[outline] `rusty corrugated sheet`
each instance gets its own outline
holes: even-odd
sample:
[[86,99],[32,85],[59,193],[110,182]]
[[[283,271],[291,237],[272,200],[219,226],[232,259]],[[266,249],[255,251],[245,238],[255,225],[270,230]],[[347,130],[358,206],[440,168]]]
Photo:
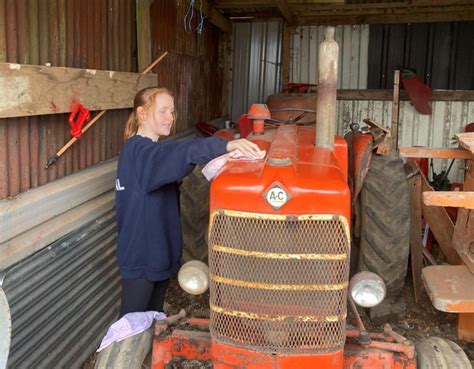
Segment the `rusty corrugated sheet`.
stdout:
[[184,28],[184,18],[187,11],[188,2],[168,2],[154,1],[151,8],[152,58],[156,57],[164,51],[169,51],[168,55],[154,71],[158,76],[158,80],[161,86],[168,88],[174,94],[178,119],[176,128],[177,132],[193,127],[197,121],[208,121],[220,117],[222,103],[225,98],[222,93],[223,83],[223,71],[218,59],[219,35],[219,30],[206,21],[202,35],[196,32],[198,12],[194,11],[192,31],[189,35]]
[[271,95],[280,91],[281,85],[281,54],[282,32],[283,26],[281,22],[251,22],[247,23],[235,23],[233,26],[233,56],[231,102],[231,116],[234,121],[242,114],[246,113],[252,103],[263,103]]
[[[12,62],[26,64],[42,64],[49,63],[53,66],[58,66],[125,71],[136,71],[136,45],[135,0],[129,0],[17,0],[0,0],[0,62]],[[118,110],[109,112],[49,170],[43,169],[47,159],[69,140],[68,115],[62,114],[24,118],[0,119],[0,200],[15,195],[117,155],[122,143],[123,126],[128,115],[128,110]]]
[[[432,115],[424,115],[417,113],[409,101],[400,101],[399,128],[399,146],[422,146],[440,148],[453,148],[457,146],[453,140],[454,135],[463,131],[467,124],[474,121],[474,101],[431,101]],[[391,123],[392,101],[366,100],[346,100],[338,102],[338,133],[343,134],[349,131],[349,125],[353,122],[359,122],[368,117],[373,119],[389,129]],[[460,167],[464,166],[462,160],[457,160],[449,176],[449,180],[457,182],[463,182],[464,171]],[[434,159],[434,168],[436,173],[447,169],[450,160]]]

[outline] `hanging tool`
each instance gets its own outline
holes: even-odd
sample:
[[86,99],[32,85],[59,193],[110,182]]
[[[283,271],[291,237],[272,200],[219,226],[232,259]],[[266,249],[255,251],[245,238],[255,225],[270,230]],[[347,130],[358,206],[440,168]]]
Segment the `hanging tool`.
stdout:
[[[48,169],[51,165],[55,163],[60,156],[71,146],[79,139],[73,136],[58,152],[52,155],[45,166],[45,169]],[[83,128],[81,130],[81,135],[85,133],[89,128],[107,112],[107,110],[102,110]],[[154,68],[154,67],[169,53],[165,51],[151,64],[140,74],[146,74]]]
[[82,104],[76,103],[73,108],[70,115],[68,120],[71,127],[70,134],[77,139],[81,138],[82,134],[81,130],[84,123],[89,120],[90,114],[89,110],[85,108]]

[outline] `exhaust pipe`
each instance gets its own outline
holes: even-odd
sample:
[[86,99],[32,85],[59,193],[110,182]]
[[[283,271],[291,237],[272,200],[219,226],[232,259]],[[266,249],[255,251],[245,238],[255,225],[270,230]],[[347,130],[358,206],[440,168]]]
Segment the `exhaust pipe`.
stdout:
[[337,86],[338,58],[338,45],[334,38],[335,27],[326,27],[325,32],[325,40],[319,45],[319,79],[317,100],[316,146],[329,149],[333,149],[334,143],[336,124],[336,108]]

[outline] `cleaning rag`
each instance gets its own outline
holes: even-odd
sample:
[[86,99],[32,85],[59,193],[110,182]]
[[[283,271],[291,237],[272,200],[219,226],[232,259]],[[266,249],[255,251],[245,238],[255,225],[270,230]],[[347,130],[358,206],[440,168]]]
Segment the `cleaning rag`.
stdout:
[[222,169],[229,159],[234,159],[252,161],[258,161],[263,160],[266,154],[265,150],[260,151],[257,157],[251,157],[247,156],[238,150],[235,150],[231,152],[220,156],[212,160],[206,164],[202,171],[203,175],[205,176],[208,181],[210,181],[214,178],[220,173]]
[[97,351],[98,353],[114,342],[119,342],[127,338],[145,331],[151,326],[154,320],[162,320],[166,319],[166,315],[163,313],[155,311],[148,311],[146,312],[137,312],[125,314],[123,317],[111,325],[101,343]]

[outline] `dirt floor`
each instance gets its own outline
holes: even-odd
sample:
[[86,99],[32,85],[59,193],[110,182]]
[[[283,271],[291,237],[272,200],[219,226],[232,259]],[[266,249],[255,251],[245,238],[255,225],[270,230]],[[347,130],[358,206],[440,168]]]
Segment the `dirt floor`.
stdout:
[[[414,297],[411,279],[407,278],[404,298],[406,299],[407,305],[407,312],[404,319],[395,323],[391,323],[392,328],[398,333],[415,342],[419,341],[425,337],[436,336],[449,339],[459,344],[464,350],[473,364],[474,362],[474,343],[467,343],[457,340],[456,333],[456,316],[438,311],[433,307],[426,293],[423,292],[421,299],[418,303],[414,303]],[[188,316],[209,318],[208,293],[200,296],[193,296],[186,293],[179,288],[176,280],[172,280],[167,294],[165,308],[168,315],[177,314],[182,307],[186,309]],[[362,317],[367,329],[374,332],[381,332],[383,329],[383,325],[374,325],[368,319],[362,311]],[[201,365],[198,363],[187,363],[185,364],[175,365],[174,368],[210,368],[210,365]],[[95,353],[85,364],[83,369],[90,369],[94,368],[95,358]],[[349,313],[348,323],[355,325]],[[144,368],[149,368],[149,365],[144,364]]]

